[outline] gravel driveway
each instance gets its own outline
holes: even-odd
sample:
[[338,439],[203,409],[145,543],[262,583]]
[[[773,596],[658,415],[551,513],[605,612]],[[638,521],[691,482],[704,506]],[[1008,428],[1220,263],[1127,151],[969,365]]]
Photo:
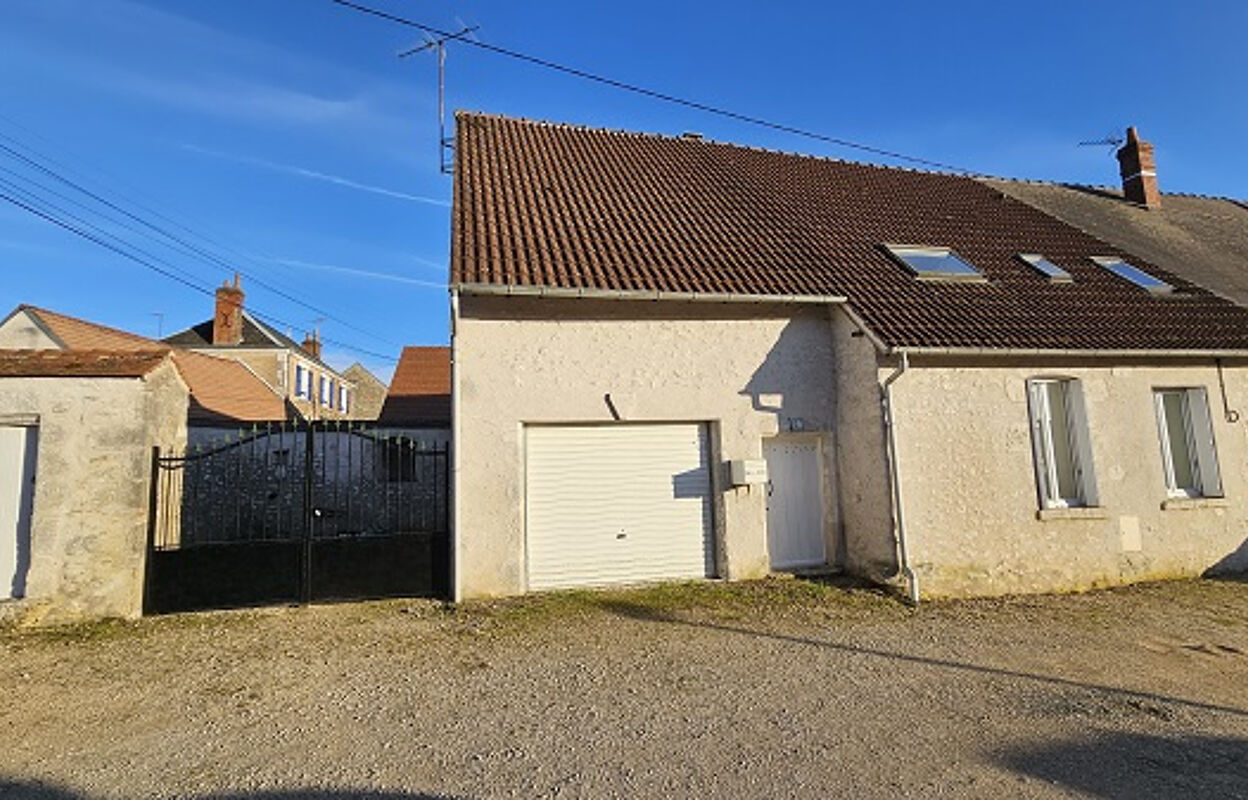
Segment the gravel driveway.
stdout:
[[1159,584],[1081,595],[929,604],[913,611],[876,592],[795,579],[734,585],[706,584],[540,597],[447,609],[436,603],[410,601],[193,615],[0,637],[0,797],[51,800],[158,797],[231,798],[628,797],[1248,797],[1248,583],[1202,581]]

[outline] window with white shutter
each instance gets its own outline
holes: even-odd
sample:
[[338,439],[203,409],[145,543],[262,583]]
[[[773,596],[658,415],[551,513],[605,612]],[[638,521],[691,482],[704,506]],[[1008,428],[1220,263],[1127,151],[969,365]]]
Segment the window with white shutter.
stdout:
[[1202,387],[1154,389],[1154,403],[1160,440],[1164,477],[1168,495],[1175,497],[1222,496],[1222,489],[1206,392]]
[[1029,410],[1031,419],[1033,451],[1039,500],[1042,508],[1059,508],[1098,505],[1086,413],[1080,384],[1076,379],[1036,379],[1028,381]]

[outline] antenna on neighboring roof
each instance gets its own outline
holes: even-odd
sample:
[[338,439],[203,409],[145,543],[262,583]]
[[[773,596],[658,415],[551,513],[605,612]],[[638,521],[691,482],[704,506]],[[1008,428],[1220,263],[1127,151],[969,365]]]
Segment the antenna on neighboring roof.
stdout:
[[156,338],[159,339],[163,338],[163,322],[164,312],[148,312],[157,319],[157,334]]
[[459,32],[436,38],[426,35],[424,44],[398,53],[398,57],[403,58],[432,49],[436,54],[437,71],[439,168],[442,174],[451,174],[453,165],[453,140],[446,135],[445,114],[445,66],[446,44],[451,41],[467,37],[476,39],[470,35],[480,26],[464,26],[462,21],[457,20],[462,28]]
[[1127,140],[1123,136],[1112,133],[1100,139],[1083,141],[1078,143],[1078,146],[1109,146],[1111,154],[1124,145]]

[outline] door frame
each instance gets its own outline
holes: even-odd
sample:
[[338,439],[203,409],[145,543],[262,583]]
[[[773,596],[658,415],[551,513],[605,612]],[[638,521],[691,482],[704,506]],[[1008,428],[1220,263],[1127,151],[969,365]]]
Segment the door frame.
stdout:
[[[765,460],[767,443],[781,444],[785,442],[805,443],[813,442],[816,448],[815,459],[819,473],[817,482],[819,493],[819,517],[822,531],[823,561],[817,564],[777,568],[773,566],[770,539],[767,523],[766,495],[764,501],[764,541],[767,551],[769,569],[780,573],[813,571],[815,572],[838,568],[838,548],[835,541],[829,541],[829,530],[836,531],[836,521],[830,514],[834,507],[829,501],[830,488],[833,492],[836,487],[829,487],[828,482],[831,473],[826,463],[828,442],[824,431],[810,431],[794,432],[782,431],[763,438],[761,449]],[[769,474],[768,483],[772,480]]]

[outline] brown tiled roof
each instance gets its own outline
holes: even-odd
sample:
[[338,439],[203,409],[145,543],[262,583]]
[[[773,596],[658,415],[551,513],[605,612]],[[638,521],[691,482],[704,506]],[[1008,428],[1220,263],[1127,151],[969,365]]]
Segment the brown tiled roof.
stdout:
[[[971,178],[815,158],[697,140],[600,130],[464,113],[458,114],[451,282],[467,290],[470,284],[719,294],[843,296],[887,346],[1059,350],[1248,350],[1248,312],[1183,278]],[[883,242],[951,247],[988,277],[987,283],[919,281],[880,249]],[[1173,296],[1155,297],[1089,261],[1092,255],[1118,256],[1178,287]],[[1075,276],[1073,285],[1052,284],[1014,257],[1019,253],[1039,252]]]
[[1160,266],[1169,271],[1183,276],[1241,305],[1248,304],[1248,206],[1234,199],[1165,193],[1159,208],[1148,209],[1126,201],[1119,190],[1075,185],[985,178],[985,183]]
[[140,378],[151,372],[167,360],[168,354],[164,351],[133,351],[85,350],[75,351],[53,350],[0,350],[0,377]]
[[289,414],[284,400],[242,363],[231,359],[214,357],[169,347],[163,343],[123,331],[32,306],[18,307],[34,316],[41,325],[69,351],[105,349],[115,351],[154,352],[160,355],[171,352],[174,363],[191,392],[190,420],[196,422],[274,421],[286,419]]
[[450,423],[451,364],[449,347],[433,346],[411,346],[403,349],[379,417],[379,422],[391,425],[431,424],[444,425]]

